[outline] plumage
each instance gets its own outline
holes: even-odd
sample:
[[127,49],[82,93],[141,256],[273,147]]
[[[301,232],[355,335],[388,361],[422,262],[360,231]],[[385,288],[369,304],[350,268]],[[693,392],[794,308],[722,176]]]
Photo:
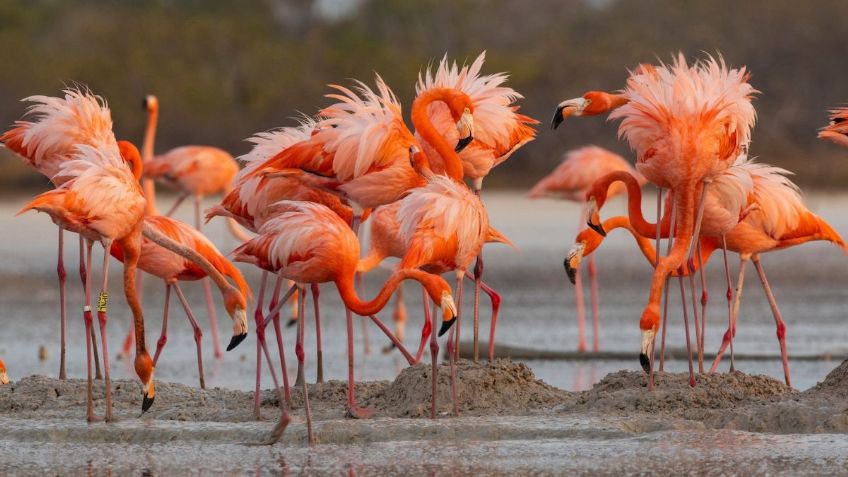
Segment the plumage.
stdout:
[[[549,174],[538,181],[531,189],[528,194],[530,198],[553,197],[584,203],[586,194],[594,182],[610,172],[617,171],[625,171],[635,176],[641,185],[647,181],[621,156],[598,146],[588,145],[565,153],[562,162]],[[614,182],[608,193],[608,197],[612,197],[624,191],[623,185]]]

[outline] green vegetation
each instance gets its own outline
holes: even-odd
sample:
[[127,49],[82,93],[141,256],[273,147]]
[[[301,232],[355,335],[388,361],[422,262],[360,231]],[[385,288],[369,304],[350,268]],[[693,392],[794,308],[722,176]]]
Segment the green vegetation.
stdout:
[[[336,2],[357,5],[349,14],[333,19],[319,12],[332,1],[276,0],[239,2],[219,0],[121,1],[0,0],[0,44],[3,52],[0,70],[0,125],[7,127],[24,112],[20,99],[31,94],[57,94],[63,85],[79,81],[109,99],[119,137],[140,141],[144,121],[141,100],[146,93],[158,94],[161,104],[158,151],[189,143],[218,145],[240,155],[249,148],[242,140],[258,131],[289,124],[298,111],[313,113],[325,102],[326,83],[345,83],[354,77],[368,82],[379,71],[408,108],[419,69],[448,52],[452,58],[473,59],[482,49],[488,50],[487,72],[510,71],[512,85],[525,96],[522,111],[542,121],[539,137],[494,173],[488,184],[522,188],[552,168],[563,151],[589,142],[609,147],[630,157],[625,145],[616,140],[616,126],[596,117],[570,121],[554,134],[546,126],[555,103],[590,89],[616,89],[622,87],[627,68],[644,61],[667,60],[680,49],[689,56],[720,51],[731,65],[747,65],[753,73],[752,83],[763,93],[755,102],[760,117],[751,152],[764,160],[795,170],[801,183],[827,187],[848,186],[848,150],[815,139],[816,129],[826,123],[826,108],[848,101],[844,67],[848,52],[848,1],[799,2],[795,0],[717,1],[649,0],[467,0],[443,1],[371,0]],[[0,176],[6,189],[46,183],[0,151]]]

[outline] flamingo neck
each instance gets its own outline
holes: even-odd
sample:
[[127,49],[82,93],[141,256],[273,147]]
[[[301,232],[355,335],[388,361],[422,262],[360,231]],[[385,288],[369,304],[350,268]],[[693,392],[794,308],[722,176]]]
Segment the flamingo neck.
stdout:
[[[431,145],[441,157],[444,164],[444,173],[455,180],[461,181],[464,175],[460,158],[454,149],[436,129],[433,125],[428,114],[429,105],[436,101],[442,101],[448,104],[446,100],[449,95],[457,93],[449,88],[437,88],[425,92],[416,97],[412,106],[411,118],[415,129],[427,143]],[[452,114],[457,113],[452,110]]]
[[[142,159],[143,163],[148,163],[153,160],[155,137],[157,128],[158,116],[158,106],[149,109],[147,119],[142,148]],[[145,177],[142,181],[143,192],[147,200],[146,215],[160,215],[155,204],[155,183],[153,179]]]
[[[602,196],[605,202],[609,188],[614,182],[619,181],[624,183],[627,191],[628,213],[630,221],[628,228],[642,236],[647,237],[656,237],[656,223],[651,223],[646,220],[642,212],[642,192],[641,187],[633,175],[625,171],[613,171],[602,178],[595,185],[602,188]],[[660,223],[660,228],[661,238],[667,238],[669,233],[671,215],[666,211],[663,216]]]
[[358,315],[366,316],[375,314],[382,310],[402,281],[406,279],[414,279],[420,282],[431,297],[440,295],[434,292],[432,276],[418,269],[401,269],[394,272],[389,278],[375,297],[369,301],[364,301],[358,296],[354,286],[354,274],[345,274],[336,281],[336,286],[347,308]]

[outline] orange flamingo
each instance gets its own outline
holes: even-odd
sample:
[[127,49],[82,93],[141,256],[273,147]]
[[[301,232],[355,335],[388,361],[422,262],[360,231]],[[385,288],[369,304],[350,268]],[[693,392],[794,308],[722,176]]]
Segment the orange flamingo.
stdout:
[[[524,97],[506,84],[508,77],[507,73],[481,74],[486,54],[485,50],[471,64],[460,67],[445,56],[434,71],[428,70],[419,78],[416,90],[419,98],[446,88],[462,92],[470,99],[469,117],[458,127],[454,127],[451,114],[445,103],[435,102],[427,106],[428,119],[440,136],[450,144],[456,144],[464,178],[471,181],[472,189],[478,196],[481,192],[483,181],[493,168],[505,161],[518,149],[535,138],[535,131],[533,127],[538,121],[518,113],[519,107],[513,103]],[[478,359],[479,303],[484,265],[482,254],[475,263],[474,274],[473,358],[476,363]],[[439,153],[439,139],[434,143],[432,134],[422,134],[417,131],[416,135],[435,172],[442,173],[448,171],[443,162],[450,157]],[[493,300],[494,295],[487,292]]]
[[830,140],[836,144],[843,146],[848,147],[848,107],[842,107],[831,110],[829,115],[830,123],[819,131],[818,137],[824,139]]
[[[595,181],[610,172],[621,171],[638,176],[642,185],[645,181],[625,159],[618,155],[601,147],[590,145],[566,152],[561,163],[549,174],[541,179],[529,191],[529,198],[552,197],[581,203],[581,212],[578,224],[582,226],[586,221],[586,193]],[[594,255],[589,257],[588,270],[590,282],[593,328],[593,351],[599,351],[599,303]],[[575,300],[577,307],[578,329],[578,351],[586,351],[584,299],[581,274],[574,274],[575,286]],[[615,188],[606,192],[610,198],[624,190],[623,186],[616,184]]]
[[[205,258],[219,274],[230,277],[238,288],[238,293],[233,289],[223,289],[225,306],[234,322],[233,337],[228,347],[229,351],[246,337],[247,326],[246,315],[246,298],[250,296],[250,290],[242,275],[215,247],[202,233],[177,220],[162,216],[145,216],[144,225],[155,230],[179,244],[194,250]],[[201,347],[202,332],[179,285],[178,281],[199,280],[207,276],[206,272],[191,261],[156,244],[147,238],[143,238],[138,265],[139,269],[162,279],[165,283],[165,301],[161,333],[153,359],[153,366],[157,365],[159,356],[167,341],[168,314],[171,289],[175,291],[193,329],[197,352],[200,387],[205,390],[205,380],[203,370]],[[110,251],[112,256],[123,262],[124,252],[119,243],[113,243]],[[225,278],[218,276],[216,281],[220,283]]]
[[[740,254],[740,269],[732,311],[730,305],[732,293],[728,292],[729,323],[720,348],[710,372],[715,372],[725,349],[730,345],[732,358],[732,342],[741,299],[745,267],[749,259],[754,262],[774,315],[787,385],[791,385],[785,339],[786,328],[759,260],[759,254],[788,247],[815,240],[831,241],[848,253],[848,248],[839,235],[829,224],[803,206],[797,187],[786,176],[790,173],[784,169],[743,159],[715,179],[707,194],[704,218],[704,227],[700,242],[698,261],[687,267],[690,273],[702,268],[714,250],[721,249],[729,250]],[[644,231],[652,235],[653,225],[644,225],[644,219],[631,206],[631,218],[616,217],[603,222],[599,230],[606,231],[619,227],[628,228],[637,240],[644,255],[652,264],[654,251],[644,236]],[[603,240],[596,228],[582,231],[567,258],[567,267],[576,268],[584,256],[590,254]],[[739,211],[739,220],[727,231],[726,226],[736,220],[724,217],[722,225],[722,209]],[[630,206],[639,201],[638,188],[628,188],[637,193],[629,197]],[[667,220],[663,226],[663,235],[668,235]],[[741,205],[737,204],[740,196],[746,201]],[[716,198],[721,205],[715,205]]]
[[[654,274],[648,301],[640,319],[640,327],[643,332],[640,360],[647,372],[653,377],[653,343],[660,320],[659,303],[666,277],[690,255],[694,237],[699,236],[704,180],[728,168],[750,141],[750,132],[756,116],[750,97],[756,92],[748,82],[746,69],[728,69],[722,59],[709,58],[689,66],[681,53],[670,65],[661,64],[657,67],[643,67],[631,74],[623,94],[626,104],[621,105],[610,114],[610,119],[622,119],[619,131],[637,153],[637,170],[653,183],[670,191],[678,227],[673,247],[668,255],[660,260]],[[566,108],[558,108],[560,117]]]
[[[234,253],[234,260],[254,264],[273,273],[278,273],[298,283],[315,283],[334,282],[346,306],[348,346],[348,387],[347,400],[348,412],[355,417],[368,417],[372,411],[360,408],[356,402],[354,391],[354,370],[352,317],[351,312],[370,317],[379,324],[379,320],[373,315],[385,306],[392,293],[404,279],[415,279],[424,286],[433,302],[443,310],[443,319],[445,324],[453,322],[457,312],[449,285],[440,277],[412,268],[400,269],[393,274],[373,300],[364,302],[357,295],[354,286],[354,277],[360,254],[358,241],[348,224],[323,205],[308,202],[282,201],[277,204],[278,215],[266,222],[260,230],[260,235],[241,246]],[[302,334],[303,322],[302,316],[298,323]],[[297,358],[303,360],[302,349]],[[393,337],[388,330],[384,329],[388,336]]]
[[7,373],[7,371],[5,363],[1,358],[0,361],[0,385],[5,385],[9,383],[10,382]]
[[[142,220],[146,204],[139,183],[143,167],[138,150],[130,143],[116,140],[111,130],[111,118],[104,100],[85,91],[66,92],[66,98],[48,98],[40,100],[42,116],[38,122],[29,124],[29,130],[38,132],[28,138],[32,148],[46,147],[66,141],[80,141],[74,146],[75,152],[60,164],[53,181],[62,181],[61,187],[41,194],[24,206],[20,213],[30,210],[44,211],[61,227],[80,234],[86,239],[86,270],[91,270],[93,241],[100,241],[108,250],[115,241],[122,247],[124,254],[124,293],[132,311],[136,332],[136,349],[135,370],[143,384],[142,410],[146,411],[152,404],[155,396],[152,361],[145,346],[143,314],[135,286],[135,277],[142,235],[167,248],[193,260],[210,275],[215,274],[211,265],[195,252],[179,245],[144,225]],[[67,119],[64,129],[35,127],[42,122],[55,125],[55,118],[68,115],[67,96],[89,103],[89,111],[104,111],[102,118],[108,118],[109,127],[100,129],[99,142],[86,135],[83,120],[74,128],[74,118]],[[104,355],[104,368],[106,383],[106,421],[112,420],[111,391],[107,343],[106,339],[107,307],[108,254],[104,254],[102,286],[98,301],[98,318]],[[94,420],[92,393],[91,354],[91,342],[86,338],[88,373],[87,400],[87,419]],[[91,279],[86,281],[86,296],[84,314],[87,338],[92,332],[91,293]],[[231,287],[226,283],[222,283],[222,288]]]
[[[113,142],[111,116],[105,103],[101,104],[86,91],[69,88],[63,91],[65,97],[59,98],[37,95],[28,97],[23,100],[32,103],[27,112],[33,121],[18,120],[12,129],[0,135],[0,142],[21,157],[31,166],[51,180],[55,188],[60,186],[70,178],[58,175],[62,164],[77,153],[77,144],[87,144],[96,148]],[[57,269],[60,301],[60,362],[59,379],[66,379],[66,315],[65,294],[66,274],[63,257],[64,239],[64,230],[60,225]],[[80,256],[79,274],[84,288],[86,279],[84,252],[84,238],[80,236],[79,244]],[[93,342],[97,379],[101,378],[96,342]]]
[[[200,231],[202,227],[201,214],[201,204],[204,197],[229,191],[233,179],[240,169],[230,153],[214,147],[193,145],[179,147],[154,157],[154,146],[159,108],[158,99],[153,95],[146,95],[144,105],[148,115],[142,150],[144,165],[144,175],[143,184],[145,196],[148,200],[147,214],[158,214],[155,203],[155,180],[179,191],[178,199],[165,215],[170,217],[188,196],[194,197],[195,227]],[[212,296],[210,280],[202,280],[212,336],[215,357],[220,359],[223,355],[218,334],[217,315]],[[227,220],[228,227],[236,238],[243,241],[250,238],[238,228],[233,221]],[[130,335],[125,343],[125,350],[128,350]]]

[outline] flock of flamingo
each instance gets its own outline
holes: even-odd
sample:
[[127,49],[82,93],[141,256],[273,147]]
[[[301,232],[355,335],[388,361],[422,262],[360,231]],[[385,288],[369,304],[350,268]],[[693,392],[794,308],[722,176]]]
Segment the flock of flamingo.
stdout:
[[[347,412],[351,417],[368,418],[372,411],[358,406],[354,388],[353,312],[373,321],[411,365],[421,360],[429,339],[432,368],[431,418],[436,416],[439,337],[446,333],[454,415],[458,414],[457,367],[464,279],[474,283],[473,356],[477,362],[480,293],[490,296],[492,311],[487,357],[492,361],[500,295],[485,283],[482,250],[486,242],[512,243],[491,225],[481,195],[483,181],[490,171],[535,137],[537,121],[518,113],[521,95],[506,85],[507,74],[481,74],[485,53],[462,67],[446,58],[419,75],[410,115],[414,132],[405,124],[399,100],[378,75],[375,89],[357,81],[351,88],[330,84],[329,105],[294,126],[262,132],[249,139],[254,148],[237,161],[223,150],[191,145],[153,156],[159,102],[151,95],[144,100],[148,120],[141,153],[131,142],[116,140],[107,101],[83,88],[67,88],[62,97],[30,96],[26,116],[0,137],[4,145],[50,179],[55,188],[34,198],[20,210],[46,212],[59,228],[60,379],[65,379],[66,314],[63,245],[65,231],[78,233],[87,357],[87,419],[95,421],[92,379],[101,375],[92,305],[96,310],[105,385],[105,421],[113,420],[107,333],[109,255],[123,262],[123,290],[134,320],[122,354],[135,345],[134,368],[143,386],[142,412],[155,402],[154,369],[167,340],[169,302],[173,290],[194,330],[200,386],[204,387],[201,328],[180,287],[182,281],[203,280],[216,357],[221,355],[211,283],[219,290],[234,328],[228,351],[248,336],[248,302],[255,300],[256,363],[255,414],[258,419],[262,360],[268,366],[280,402],[281,416],[270,441],[277,441],[290,421],[291,397],[281,330],[280,311],[289,302],[297,332],[298,385],[303,387],[310,443],[312,435],[304,366],[305,312],[308,288],[312,296],[317,344],[317,381],[323,381],[319,284],[333,282],[346,307],[348,366]],[[684,277],[689,279],[699,371],[704,373],[705,264],[714,250],[723,250],[729,325],[710,372],[715,372],[728,345],[733,369],[733,342],[747,261],[753,261],[774,315],[786,382],[791,384],[785,337],[786,329],[758,255],[813,240],[827,240],[848,251],[838,233],[804,206],[787,170],[753,161],[746,156],[756,116],[746,69],[728,67],[721,58],[706,57],[691,64],[680,54],[667,64],[641,64],[630,72],[623,89],[616,93],[593,91],[557,104],[551,127],[555,129],[568,117],[606,114],[620,121],[619,134],[636,154],[635,170],[624,158],[593,145],[569,152],[562,163],[530,191],[530,197],[562,197],[582,204],[581,224],[587,223],[564,259],[565,270],[575,287],[580,351],[587,350],[580,263],[588,255],[594,350],[599,350],[599,303],[593,254],[611,229],[627,229],[654,270],[648,302],[641,314],[640,361],[653,388],[656,334],[662,328],[659,370],[663,370],[669,278],[676,275],[680,284],[691,385],[695,385]],[[220,193],[224,199],[204,212],[206,221],[221,216],[242,244],[231,253],[233,261],[253,264],[262,271],[256,299],[239,269],[202,234],[202,197]],[[162,330],[152,358],[146,345],[139,270],[163,279],[166,288]],[[399,285],[407,279],[420,282],[425,305],[420,343],[414,355],[403,346],[406,312]],[[390,256],[401,259],[375,298],[367,301],[358,295],[359,279]],[[848,147],[848,108],[834,111],[819,136]],[[155,182],[169,185],[181,193],[175,205],[163,216],[155,206]],[[647,222],[642,213],[641,187],[648,182],[658,187],[656,223]],[[628,215],[601,220],[600,211],[611,196],[625,192],[628,196]],[[92,304],[93,243],[104,246],[99,294]],[[194,227],[169,217],[189,195],[194,198]],[[397,290],[393,331],[375,317]],[[740,254],[739,274],[734,293],[726,251]],[[370,249],[363,255],[358,237],[360,226],[370,218]],[[279,360],[275,366],[265,335],[268,323],[273,323]],[[700,275],[701,303],[696,297],[696,275]],[[450,272],[455,276],[454,288],[441,275]],[[0,384],[9,382],[0,360]],[[667,239],[666,254],[660,255],[660,239]],[[441,313],[438,334],[434,320]]]

